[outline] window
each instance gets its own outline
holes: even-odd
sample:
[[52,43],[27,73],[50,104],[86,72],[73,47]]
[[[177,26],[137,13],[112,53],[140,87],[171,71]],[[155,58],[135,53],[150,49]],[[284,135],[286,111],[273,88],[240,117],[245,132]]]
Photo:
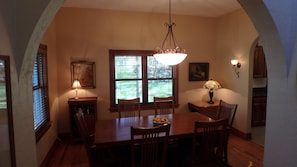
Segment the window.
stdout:
[[153,109],[153,96],[174,96],[176,105],[178,104],[177,101],[178,94],[177,85],[178,79],[177,70],[177,66],[167,66],[157,62],[153,56],[153,51],[129,50],[110,50],[110,91],[111,97],[110,101],[111,107],[111,111],[116,111],[117,99],[129,99],[139,97],[141,102],[141,109]]
[[38,51],[36,59],[34,63],[33,73],[32,77],[33,95],[33,99],[34,121],[34,127],[36,138],[37,142],[48,129],[50,125],[49,108],[48,100],[47,69],[47,63],[46,59],[47,47],[44,45],[40,45]]

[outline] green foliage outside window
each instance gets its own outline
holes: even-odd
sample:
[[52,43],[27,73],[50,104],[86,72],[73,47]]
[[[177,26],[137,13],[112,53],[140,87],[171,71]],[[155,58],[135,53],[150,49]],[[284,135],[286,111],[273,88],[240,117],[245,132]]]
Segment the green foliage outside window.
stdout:
[[162,97],[175,96],[177,90],[175,86],[177,81],[176,67],[164,65],[158,62],[152,55],[154,51],[114,50],[110,50],[111,62],[110,61],[111,71],[110,77],[111,87],[111,108],[116,108],[118,98],[119,99],[130,99],[139,97],[142,105],[154,107],[152,105],[154,95],[157,97]]

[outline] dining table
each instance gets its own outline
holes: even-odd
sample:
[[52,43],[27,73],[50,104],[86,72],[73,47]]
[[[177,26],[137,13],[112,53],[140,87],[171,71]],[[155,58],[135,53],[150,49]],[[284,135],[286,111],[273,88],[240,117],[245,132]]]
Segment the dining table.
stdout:
[[154,126],[153,121],[154,118],[158,117],[167,119],[167,123],[171,125],[169,136],[169,138],[184,138],[192,136],[194,132],[194,122],[196,121],[207,122],[214,121],[213,119],[207,116],[197,112],[185,112],[181,113],[170,114],[158,115],[152,115],[136,117],[129,117],[112,119],[104,120],[97,120],[95,125],[94,140],[94,144],[98,147],[105,147],[121,145],[127,145],[131,140],[131,136],[130,129],[131,131],[131,126],[136,127],[150,127]]

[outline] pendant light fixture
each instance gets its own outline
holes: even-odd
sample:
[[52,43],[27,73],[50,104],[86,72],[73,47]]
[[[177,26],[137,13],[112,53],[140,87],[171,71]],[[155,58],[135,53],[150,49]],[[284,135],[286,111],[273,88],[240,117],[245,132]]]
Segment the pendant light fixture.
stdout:
[[157,59],[156,60],[163,64],[168,65],[174,65],[178,64],[183,61],[186,57],[187,55],[185,49],[180,48],[177,44],[174,37],[172,28],[177,24],[171,22],[171,0],[169,0],[169,22],[164,25],[168,27],[168,31],[162,45],[162,48],[156,48],[153,56]]

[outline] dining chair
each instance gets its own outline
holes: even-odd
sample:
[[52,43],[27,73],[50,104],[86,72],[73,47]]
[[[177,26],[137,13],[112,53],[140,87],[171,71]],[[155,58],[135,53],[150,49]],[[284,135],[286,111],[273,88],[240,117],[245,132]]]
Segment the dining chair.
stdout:
[[118,108],[119,118],[126,117],[134,117],[138,116],[139,118],[140,114],[140,98],[136,98],[132,99],[118,99]]
[[219,119],[221,120],[216,120],[209,122],[198,122],[196,121],[194,125],[194,131],[192,143],[192,166],[201,166],[210,167],[225,166],[225,163],[223,161],[223,151],[224,145],[223,141],[224,139],[224,135],[226,132],[226,128],[228,119]]
[[228,142],[231,131],[233,127],[233,124],[237,109],[238,105],[236,104],[234,104],[228,103],[222,100],[220,100],[218,109],[216,119],[228,119],[228,122],[226,131],[227,131],[226,135],[224,139],[224,160],[227,165],[228,163],[228,150],[227,152],[228,146]]
[[115,167],[119,166],[122,162],[121,162],[120,158],[116,157],[113,156],[111,150],[97,148],[94,144],[94,135],[87,133],[90,131],[88,131],[86,123],[84,119],[84,115],[82,111],[78,110],[74,116],[74,119],[78,129],[80,135],[85,147],[87,154],[89,162],[89,166],[91,167],[104,166]]
[[173,96],[168,96],[170,97],[154,97],[154,103],[155,115],[168,114],[172,113],[173,114],[175,113],[174,106],[174,100]]
[[216,119],[228,118],[226,119],[230,120],[228,122],[228,128],[232,128],[232,127],[234,120],[238,105],[236,104],[234,104],[228,103],[222,100],[220,100],[218,109]]
[[165,165],[167,152],[168,138],[171,124],[166,124],[162,125],[153,127],[131,127],[131,166],[134,167],[164,167]]

